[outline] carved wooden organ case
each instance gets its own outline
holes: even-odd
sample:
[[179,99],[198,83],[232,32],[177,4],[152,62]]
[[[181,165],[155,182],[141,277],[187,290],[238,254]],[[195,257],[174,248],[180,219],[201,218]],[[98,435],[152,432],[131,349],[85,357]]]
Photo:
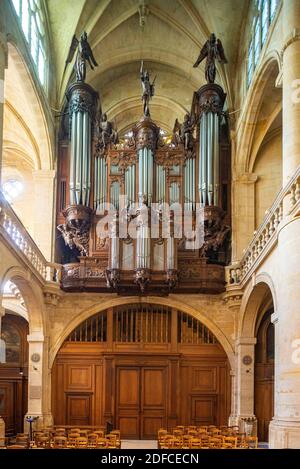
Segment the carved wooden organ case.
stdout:
[[[218,293],[224,291],[225,279],[225,267],[230,257],[230,151],[227,116],[223,111],[226,96],[221,87],[214,83],[208,83],[194,93],[191,110],[186,116],[182,124],[176,122],[171,143],[165,143],[160,134],[160,130],[150,116],[144,116],[133,126],[130,139],[117,143],[115,130],[101,110],[98,94],[87,83],[72,83],[67,91],[68,109],[67,119],[62,119],[59,143],[57,215],[57,238],[56,249],[57,261],[63,264],[61,286],[65,291],[100,291],[144,295],[150,293],[166,295],[170,292],[189,292]],[[197,244],[193,235],[198,229],[203,235],[202,243]],[[183,224],[189,221],[192,230],[185,230]]]

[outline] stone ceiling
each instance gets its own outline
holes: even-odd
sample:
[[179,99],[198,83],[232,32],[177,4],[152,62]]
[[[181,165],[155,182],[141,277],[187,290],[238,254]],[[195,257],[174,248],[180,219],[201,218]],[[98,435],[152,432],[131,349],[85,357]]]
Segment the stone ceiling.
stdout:
[[[229,105],[232,98],[232,81],[237,60],[240,36],[249,7],[249,0],[56,0],[49,0],[47,4],[51,35],[51,43],[56,67],[58,106],[62,105],[66,88],[72,72],[72,65],[64,66],[73,34],[79,37],[83,30],[87,31],[90,43],[99,66],[93,71],[88,71],[87,80],[100,94],[103,111],[107,112],[109,119],[115,121],[120,132],[124,131],[140,118],[142,113],[141,88],[139,77],[140,61],[144,60],[145,68],[149,69],[152,79],[157,74],[155,95],[151,103],[151,116],[161,126],[167,130],[171,130],[176,117],[182,120],[184,113],[190,109],[193,94],[204,82],[204,63],[197,69],[192,68],[199,51],[211,32],[215,33],[222,41],[229,64],[218,68],[217,80],[228,93]],[[141,13],[144,9],[145,25],[141,28]]]

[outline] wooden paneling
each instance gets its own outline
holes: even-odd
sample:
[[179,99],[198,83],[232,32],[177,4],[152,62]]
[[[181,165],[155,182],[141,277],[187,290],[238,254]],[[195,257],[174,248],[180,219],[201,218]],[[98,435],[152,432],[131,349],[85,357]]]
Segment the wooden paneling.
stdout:
[[88,365],[70,365],[68,368],[68,374],[67,389],[70,390],[75,389],[92,390],[92,367]]
[[[171,428],[178,424],[227,424],[230,408],[230,389],[229,368],[226,355],[221,346],[205,332],[206,342],[199,343],[202,336],[202,328],[196,326],[197,338],[196,343],[179,343],[177,309],[168,314],[170,324],[165,343],[160,342],[161,335],[150,332],[149,325],[160,323],[157,316],[149,312],[148,320],[145,315],[145,332],[148,342],[141,341],[139,334],[134,335],[133,330],[138,331],[135,323],[130,321],[128,315],[120,316],[117,323],[113,323],[113,311],[109,310],[107,316],[107,341],[103,343],[66,342],[58,353],[53,369],[53,394],[52,405],[55,424],[88,422],[93,425],[104,425],[108,422],[121,430],[122,438],[155,438],[158,428],[163,427]],[[124,333],[122,337],[133,340],[118,342],[113,339],[121,337],[114,324]],[[130,333],[126,334],[127,322]],[[159,341],[151,343],[152,338]],[[195,327],[195,320],[190,324]],[[140,318],[135,314],[136,321]]]
[[0,364],[0,414],[4,419],[6,426],[6,435],[10,436],[23,431],[23,426],[24,416],[27,411],[28,379],[28,344],[27,340],[28,328],[28,323],[21,317],[7,313],[2,317],[2,337],[6,343],[6,363]]
[[117,425],[121,432],[124,438],[139,438],[140,434],[139,429],[140,403],[140,369],[136,367],[120,368],[117,369],[117,384],[116,388],[117,396]]
[[67,425],[91,425],[91,395],[77,394],[67,394],[66,398],[67,402]]
[[217,392],[217,367],[193,367],[192,374],[192,391],[211,392]]
[[192,424],[197,425],[205,425],[216,424],[216,415],[217,417],[216,408],[216,396],[191,396],[191,420]]

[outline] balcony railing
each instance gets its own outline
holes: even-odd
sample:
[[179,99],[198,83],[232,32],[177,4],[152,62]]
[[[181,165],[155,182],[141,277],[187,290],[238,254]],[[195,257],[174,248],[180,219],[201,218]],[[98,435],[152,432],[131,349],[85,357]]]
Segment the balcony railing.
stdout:
[[300,165],[297,170],[285,187],[281,189],[259,228],[255,233],[254,237],[240,261],[226,268],[226,282],[230,285],[243,285],[262,262],[277,241],[278,227],[284,216],[292,216],[299,211],[300,203]]
[[10,205],[5,198],[2,192],[0,190],[0,231],[4,237],[22,257],[25,257],[29,264],[34,270],[36,274],[46,281],[57,282],[59,281],[61,266],[58,264],[47,262],[43,255]]

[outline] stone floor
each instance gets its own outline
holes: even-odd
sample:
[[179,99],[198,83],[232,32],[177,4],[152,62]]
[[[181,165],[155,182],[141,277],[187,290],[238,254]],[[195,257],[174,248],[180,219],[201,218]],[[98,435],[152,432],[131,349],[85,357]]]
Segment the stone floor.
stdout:
[[122,449],[157,449],[157,441],[153,440],[122,440]]
[[[122,440],[122,449],[157,449],[157,441],[153,440]],[[268,443],[264,442],[260,442],[258,446],[261,448],[268,449]]]

